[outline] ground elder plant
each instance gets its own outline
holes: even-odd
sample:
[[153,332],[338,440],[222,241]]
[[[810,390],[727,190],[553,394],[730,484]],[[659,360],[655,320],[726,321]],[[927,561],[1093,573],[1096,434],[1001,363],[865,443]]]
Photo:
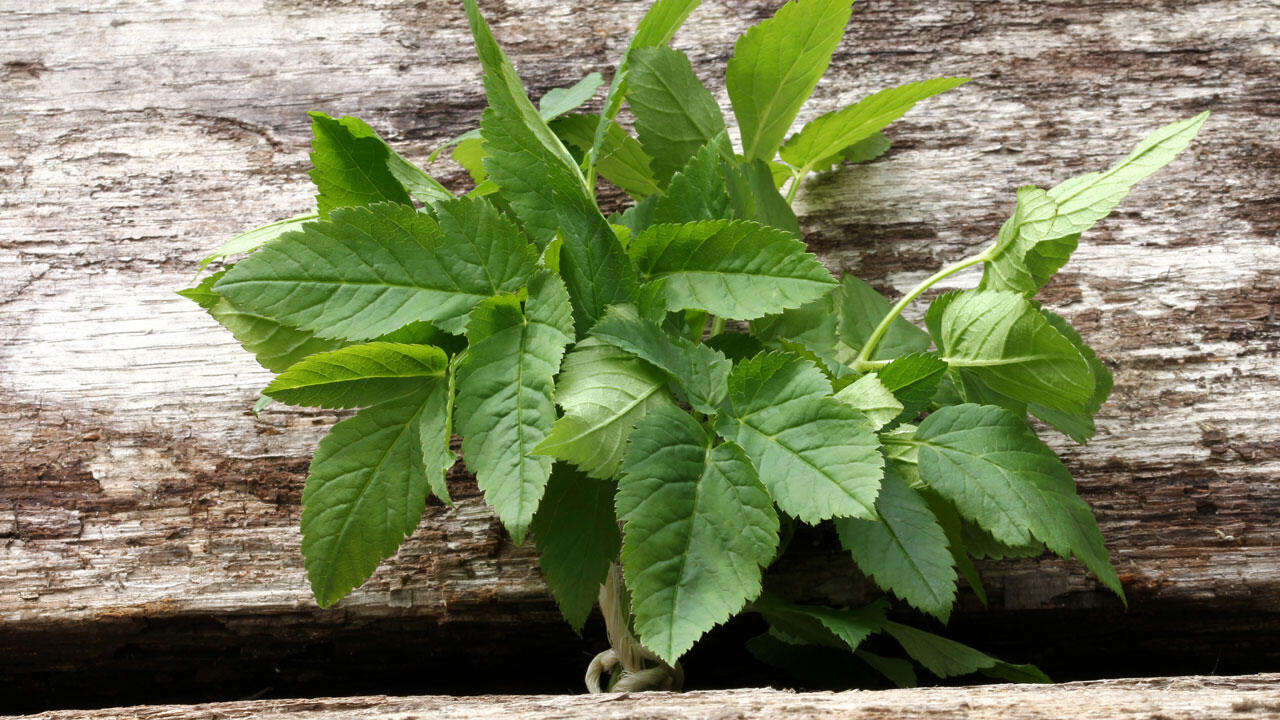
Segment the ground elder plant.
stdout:
[[[667,46],[698,0],[658,0],[643,18],[596,108],[601,75],[546,93],[535,107],[473,0],[465,3],[489,99],[478,128],[443,148],[471,174],[475,188],[457,195],[393,150],[360,119],[312,114],[316,210],[231,239],[210,260],[224,266],[183,294],[199,303],[277,377],[262,392],[274,402],[356,411],[335,425],[316,450],[302,499],[302,551],[315,598],[327,607],[360,585],[419,523],[429,494],[450,504],[445,475],[456,462],[450,438],[460,435],[462,460],[517,545],[532,537],[548,585],[569,623],[579,630],[598,601],[611,645],[591,663],[586,680],[591,690],[680,687],[680,659],[704,633],[743,610],[761,615],[770,630],[748,646],[760,658],[780,665],[839,649],[899,685],[914,684],[917,665],[940,677],[977,672],[1012,680],[1047,681],[1035,667],[1007,663],[906,623],[917,612],[946,622],[961,578],[986,602],[972,558],[1053,554],[1077,560],[1121,599],[1124,595],[1091,509],[1078,497],[1072,477],[1030,422],[1085,443],[1113,382],[1106,367],[1065,320],[1033,299],[1089,229],[1111,211],[1135,184],[1171,161],[1194,137],[1208,113],[1155,130],[1114,165],[1044,188],[1019,188],[1011,215],[987,248],[933,274],[893,304],[856,276],[834,277],[805,246],[791,202],[807,176],[878,157],[890,148],[881,130],[920,101],[963,84],[966,78],[933,78],[883,90],[795,129],[797,115],[829,63],[851,16],[851,0],[794,0],[738,39],[724,76],[736,132],[683,53]],[[855,608],[802,605],[762,590],[762,576],[798,525],[830,524],[879,599]],[[977,264],[985,269],[978,286],[933,299],[921,328],[902,318],[902,310],[943,278]],[[621,213],[603,214],[595,191],[607,182],[634,201]]]

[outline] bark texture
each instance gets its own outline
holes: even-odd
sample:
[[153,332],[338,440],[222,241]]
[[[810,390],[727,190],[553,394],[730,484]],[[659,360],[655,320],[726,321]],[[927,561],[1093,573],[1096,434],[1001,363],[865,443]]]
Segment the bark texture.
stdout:
[[[528,549],[513,547],[466,477],[455,477],[456,510],[433,505],[399,554],[337,609],[321,613],[310,599],[298,550],[299,496],[310,453],[335,418],[331,413],[271,408],[257,418],[246,412],[270,377],[195,305],[172,293],[189,282],[199,259],[240,229],[310,210],[307,110],[360,115],[413,160],[478,122],[483,90],[461,10],[453,0],[209,0],[205,2],[110,0],[70,8],[35,0],[0,0],[0,504],[0,692],[36,708],[78,697],[134,702],[173,696],[229,697],[267,687],[379,689],[391,673],[406,693],[451,689],[474,667],[488,674],[475,686],[519,689],[530,646],[540,651],[538,666],[568,665],[551,689],[573,689],[592,641],[579,641],[561,624]],[[883,160],[811,181],[798,201],[809,240],[833,271],[852,270],[891,295],[987,242],[1013,207],[1014,189],[1105,167],[1156,126],[1211,108],[1216,113],[1188,153],[1130,195],[1114,217],[1087,234],[1071,263],[1042,297],[1071,320],[1116,373],[1116,386],[1089,447],[1053,438],[1097,513],[1130,599],[1128,614],[1076,565],[1044,558],[986,566],[993,613],[966,595],[953,625],[958,635],[1066,675],[1252,670],[1280,663],[1280,375],[1280,140],[1280,26],[1273,0],[1112,0],[1093,2],[859,2],[847,35],[802,121],[886,86],[942,75],[969,75],[974,82],[923,105],[889,131],[895,147]],[[648,2],[571,3],[546,0],[494,0],[481,3],[534,97],[615,61]],[[677,38],[711,88],[718,88],[735,36],[779,3],[707,1]],[[783,591],[838,602],[854,588],[849,563],[836,563],[819,535],[809,555],[779,570],[772,582]],[[459,188],[466,174],[443,161],[431,170]]]
[[435,720],[479,720],[516,718],[530,720],[588,717],[600,720],[773,720],[780,717],[790,720],[936,720],[943,717],[988,720],[1017,717],[1023,720],[1062,718],[1067,707],[1072,718],[1118,720],[1247,720],[1280,714],[1280,674],[1229,677],[1188,677],[1082,682],[1051,686],[1019,685],[799,694],[771,689],[563,696],[393,697],[385,696],[295,700],[266,700],[181,706],[152,706],[68,712],[50,712],[26,717],[30,720],[410,720],[423,717]]

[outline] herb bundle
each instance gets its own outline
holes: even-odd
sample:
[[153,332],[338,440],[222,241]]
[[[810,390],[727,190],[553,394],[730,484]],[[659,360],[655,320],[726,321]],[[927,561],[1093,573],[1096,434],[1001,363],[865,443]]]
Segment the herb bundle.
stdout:
[[[938,78],[887,89],[790,130],[842,38],[853,0],[794,0],[739,38],[725,76],[739,142],[685,54],[667,45],[699,0],[657,0],[636,29],[597,113],[577,112],[603,85],[598,73],[533,103],[476,6],[466,1],[489,104],[477,129],[447,146],[476,184],[458,196],[400,155],[359,119],[312,113],[317,211],[250,231],[227,242],[207,263],[247,254],[183,293],[200,304],[277,377],[262,394],[288,404],[359,411],[335,425],[316,450],[303,496],[302,549],[315,598],[327,607],[361,584],[419,523],[428,495],[450,502],[444,475],[456,463],[450,437],[462,436],[462,459],[517,545],[532,536],[549,587],[569,623],[579,630],[599,599],[613,647],[593,660],[587,684],[622,689],[680,686],[679,658],[706,632],[745,608],[762,615],[771,629],[750,645],[760,658],[779,662],[805,645],[845,649],[897,684],[915,683],[913,664],[863,648],[868,636],[886,634],[914,661],[939,677],[976,672],[1014,680],[1047,681],[1035,667],[1009,664],[931,633],[888,619],[889,596],[945,623],[961,577],[986,602],[972,558],[1053,554],[1077,559],[1109,589],[1124,597],[1096,522],[1064,465],[1034,431],[1029,415],[1081,443],[1093,436],[1093,418],[1112,388],[1110,372],[1067,322],[1032,299],[1075,250],[1081,234],[1110,213],[1136,183],[1170,162],[1196,135],[1208,113],[1158,129],[1109,169],[1071,178],[1050,189],[1020,188],[1013,213],[989,247],[932,275],[893,304],[855,276],[835,277],[806,248],[791,203],[804,179],[846,163],[869,162],[889,150],[881,130],[920,101],[963,84],[966,78]],[[827,523],[884,597],[858,609],[805,606],[762,592],[762,575],[795,525]],[[906,306],[942,279],[980,263],[985,269],[978,287],[934,298],[921,329],[900,316]],[[607,217],[595,199],[600,183],[615,185],[635,202]]]

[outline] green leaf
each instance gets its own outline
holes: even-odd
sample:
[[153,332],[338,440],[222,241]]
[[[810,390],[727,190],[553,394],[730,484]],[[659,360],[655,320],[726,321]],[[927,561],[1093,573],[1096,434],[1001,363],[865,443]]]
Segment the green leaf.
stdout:
[[883,465],[878,442],[865,417],[850,406],[830,396],[830,384],[813,364],[783,353],[766,353],[737,364],[729,378],[729,402],[717,418],[716,430],[724,439],[741,444],[781,510],[811,524],[832,517],[876,517],[873,504],[879,489]]
[[780,152],[782,158],[792,166],[800,168],[814,168],[829,167],[839,160],[840,155],[851,146],[872,136],[912,108],[917,102],[967,82],[969,78],[937,78],[880,91],[863,99],[854,105],[822,115],[810,122],[797,134],[788,139]]
[[738,39],[726,71],[726,86],[740,129],[745,156],[750,160],[772,160],[797,114],[825,71],[842,37],[852,11],[852,0],[793,0],[778,10],[773,17],[750,29]]
[[541,250],[558,235],[564,241],[559,253],[560,273],[568,290],[578,335],[584,335],[610,304],[629,301],[636,286],[635,270],[611,227],[601,214],[575,160],[530,103],[515,69],[497,44],[473,0],[466,0],[467,12],[478,53],[485,72],[485,88],[490,107],[484,113],[481,125],[487,153],[485,167]]
[[636,129],[641,145],[652,160],[652,168],[659,183],[663,185],[705,145],[726,130],[722,114],[715,100],[698,79],[687,56],[682,52],[663,46],[634,49],[630,55],[629,90],[628,101],[636,119]]
[[588,338],[577,344],[564,360],[556,387],[556,401],[565,413],[555,422],[550,435],[533,451],[570,462],[593,478],[612,478],[621,462],[629,436],[636,423],[654,408],[671,404],[667,375],[647,362],[596,339]]
[[621,547],[621,538],[614,510],[615,483],[589,479],[566,465],[557,464],[553,470],[543,498],[532,521],[531,530],[537,548],[539,565],[550,589],[567,621],[579,634],[594,605],[601,586]]
[[545,270],[533,277],[523,313],[515,296],[505,295],[487,299],[473,310],[467,327],[468,351],[458,370],[456,412],[458,429],[463,436],[463,455],[468,468],[476,474],[478,485],[519,546],[544,492],[552,465],[551,457],[530,454],[549,434],[556,417],[553,399],[554,377],[559,370],[564,349],[573,339],[570,305],[562,282]]
[[763,161],[757,160],[749,163],[723,163],[724,179],[733,207],[733,214],[737,219],[752,221],[788,232],[798,238],[802,238],[797,217],[789,204],[778,191],[770,166]]
[[1047,676],[1031,665],[1009,665],[967,646],[931,633],[894,622],[887,622],[884,629],[896,640],[910,656],[935,675],[942,678],[982,671],[1019,682],[1052,682]]
[[879,430],[891,422],[903,412],[904,406],[882,382],[876,374],[867,374],[851,383],[834,395],[835,398],[858,410],[868,419],[873,430]]
[[201,261],[200,270],[217,260],[233,255],[249,253],[288,232],[300,230],[305,223],[312,222],[319,219],[319,214],[312,213],[295,216],[247,231],[236,236],[227,241],[211,254]]
[[[853,350],[860,351],[878,324],[890,311],[890,305],[884,297],[867,283],[853,275],[845,274],[841,279],[839,322],[838,330],[840,341]],[[893,321],[870,359],[875,360],[891,359],[906,354],[920,352],[928,349],[930,342],[929,334],[898,315]]]
[[320,218],[327,218],[334,208],[370,205],[387,201],[411,206],[412,202],[407,192],[388,167],[390,151],[385,143],[375,137],[359,137],[340,121],[319,112],[311,112],[313,136],[311,158],[313,165],[310,175],[317,188],[317,207]]
[[914,668],[910,661],[900,658],[887,658],[859,649],[854,654],[894,684],[897,688],[915,688],[918,683]]
[[1055,553],[1063,557],[1074,555],[1108,587],[1123,599],[1123,591],[1090,508],[1076,493],[1073,479],[1052,450],[1039,440],[1023,419],[1000,407],[966,404],[941,408],[923,421],[917,431],[919,470],[926,484],[954,503],[962,515],[971,519],[1005,545],[1024,546],[1034,538],[1043,542]]
[[1016,213],[1002,227],[996,244],[989,253],[981,287],[1034,294],[1063,266],[1076,247],[1080,235],[1110,213],[1135,185],[1165,166],[1189,145],[1210,115],[1208,110],[1194,117],[1162,127],[1144,138],[1131,154],[1104,172],[1094,172],[1069,179],[1046,192],[1034,187],[1018,189]]
[[1071,341],[1087,362],[1094,377],[1094,393],[1085,404],[1082,412],[1075,412],[1053,408],[1037,402],[1028,402],[1027,407],[1028,411],[1083,445],[1093,436],[1095,429],[1093,418],[1113,390],[1113,377],[1108,369],[1074,329],[1064,318],[1040,307],[1040,312],[1058,332]]
[[938,346],[946,349],[944,359],[951,368],[966,368],[997,392],[1025,402],[1037,402],[1048,407],[1081,412],[1095,393],[1094,375],[1082,353],[1048,321],[1031,302],[1015,291],[972,290],[959,293],[949,300],[940,319]]
[[595,93],[603,84],[603,79],[599,72],[591,72],[572,86],[565,88],[555,88],[548,90],[540,100],[538,109],[539,115],[544,121],[550,121],[560,116],[573,111],[591,100]]
[[326,337],[360,340],[375,337],[414,321],[427,321],[455,334],[461,330],[467,313],[483,298],[523,287],[536,261],[536,253],[511,222],[483,200],[459,199],[437,205],[438,221],[407,206],[388,204],[334,211],[328,221],[306,224],[301,232],[288,234],[237,264],[213,289],[236,305],[279,322]]
[[392,176],[412,195],[419,200],[430,205],[449,200],[454,197],[451,192],[421,169],[391,149],[379,135],[372,128],[359,118],[347,116],[337,120],[356,138],[372,138],[387,147],[386,166]]
[[432,346],[374,342],[366,344],[351,346],[307,357],[288,369],[265,388],[263,394],[285,403],[330,408],[350,408],[370,405],[413,392],[427,382],[445,378],[449,359],[441,349]]
[[879,585],[891,591],[914,607],[947,622],[955,600],[957,578],[945,533],[923,498],[890,468],[885,469],[880,492],[875,503],[880,519],[837,518],[836,525],[843,547],[850,552],[859,568]]
[[641,318],[633,306],[615,306],[591,331],[592,335],[654,365],[668,373],[678,385],[684,397],[696,411],[714,414],[727,393],[727,380],[733,365],[724,355],[705,345],[698,345],[682,337],[672,337],[652,322]]
[[416,528],[424,508],[429,486],[447,501],[443,475],[456,460],[448,445],[448,382],[439,379],[425,382],[419,391],[366,409],[335,425],[320,443],[310,467],[302,499],[302,552],[313,592],[321,607],[331,605],[368,578],[381,559],[393,555],[405,536]]
[[[890,149],[891,143],[882,132],[878,131],[846,148],[840,155],[840,161],[856,164],[868,163],[880,157]],[[814,168],[820,171],[830,168]]]
[[627,48],[619,62],[606,96],[600,122],[597,127],[593,144],[587,155],[587,167],[595,167],[604,147],[611,124],[618,114],[622,104],[629,91],[628,78],[630,71],[630,58],[635,49],[667,44],[692,11],[700,4],[701,0],[656,0],[641,20]]
[[718,316],[736,319],[750,319],[800,306],[822,296],[835,284],[829,273],[803,243],[788,233],[749,222],[735,221],[706,221],[681,225],[653,225],[632,241],[629,251],[646,279],[665,278],[669,310],[699,308]]
[[924,489],[921,493],[946,536],[948,548],[958,572],[966,581],[976,596],[984,606],[988,605],[988,600],[984,586],[970,556],[964,541],[963,522],[954,505],[932,490]]
[[706,220],[730,220],[733,214],[731,203],[721,168],[720,151],[722,144],[727,143],[726,135],[721,134],[702,147],[671,179],[666,192],[655,201],[649,220],[650,224],[669,223],[683,223]]
[[463,140],[457,144],[451,155],[452,159],[467,171],[474,183],[478,186],[486,181],[488,175],[483,162],[487,155],[484,148],[484,141],[478,137]]
[[905,411],[914,413],[927,404],[934,395],[948,366],[934,353],[914,353],[898,357],[875,373],[882,384],[903,404]]
[[760,613],[773,628],[793,638],[815,645],[855,650],[871,634],[879,631],[885,622],[886,603],[882,600],[858,609],[840,609],[791,603],[765,592],[752,603],[752,609]]
[[[610,121],[608,125],[595,167],[600,175],[637,200],[653,195],[661,191],[650,168],[650,160],[638,141],[616,122]],[[551,123],[552,130],[568,144],[582,152],[589,152],[594,141],[594,133],[601,120],[598,115],[577,114],[562,117]]]
[[631,593],[635,629],[643,644],[668,663],[674,663],[706,631],[728,619],[760,592],[761,567],[772,559],[777,547],[779,523],[770,499],[743,450],[730,442],[713,447],[714,439],[688,413],[671,406],[657,408],[638,424],[627,452],[616,502],[618,516],[625,524],[621,559],[627,586]]

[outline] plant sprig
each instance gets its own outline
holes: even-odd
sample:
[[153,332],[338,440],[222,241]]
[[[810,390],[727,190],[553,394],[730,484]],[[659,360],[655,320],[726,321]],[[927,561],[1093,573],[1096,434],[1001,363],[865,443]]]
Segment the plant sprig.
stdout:
[[[897,684],[915,683],[911,664],[867,651],[871,635],[890,637],[915,662],[940,677],[975,672],[1021,681],[1047,681],[1035,667],[1012,665],[886,617],[890,597],[945,622],[954,606],[960,575],[986,601],[972,556],[1052,553],[1078,559],[1109,589],[1125,597],[1095,520],[1062,462],[1034,431],[1029,415],[1084,443],[1113,384],[1109,372],[1066,321],[1031,299],[1069,258],[1083,232],[1107,215],[1134,186],[1187,148],[1209,113],[1158,129],[1109,170],[1077,176],[1050,189],[1020,188],[1014,212],[990,246],[931,275],[893,304],[855,276],[835,277],[807,250],[791,203],[808,175],[875,159],[890,148],[882,130],[922,100],[963,84],[967,78],[937,78],[890,88],[790,130],[841,40],[852,0],[794,0],[738,39],[725,78],[741,144],[685,54],[667,45],[698,0],[658,0],[642,20],[620,61],[598,114],[577,112],[603,84],[596,73],[533,104],[473,0],[466,1],[489,104],[478,129],[447,144],[476,185],[458,196],[400,155],[359,119],[312,113],[317,211],[258,228],[229,241],[204,263],[248,254],[182,294],[199,303],[277,376],[263,395],[286,404],[359,409],[332,429],[316,451],[303,496],[302,549],[317,602],[328,607],[359,586],[419,523],[429,493],[449,504],[446,474],[456,461],[449,439],[461,434],[463,460],[517,545],[532,533],[548,585],[569,622],[580,630],[600,591],[614,649],[596,667],[614,667],[617,688],[678,686],[678,660],[704,633],[746,608],[763,615],[771,630],[750,645],[763,660],[778,661],[804,645],[846,649]],[[798,605],[762,591],[762,578],[790,527],[831,521],[855,563],[885,597],[856,609]],[[904,308],[946,277],[980,264],[985,270],[978,288],[944,294],[930,303],[924,330],[901,318]],[[598,179],[615,184],[635,202],[607,218],[595,200]],[[624,583],[605,581],[619,564]]]

